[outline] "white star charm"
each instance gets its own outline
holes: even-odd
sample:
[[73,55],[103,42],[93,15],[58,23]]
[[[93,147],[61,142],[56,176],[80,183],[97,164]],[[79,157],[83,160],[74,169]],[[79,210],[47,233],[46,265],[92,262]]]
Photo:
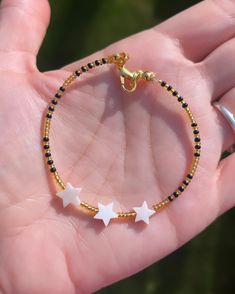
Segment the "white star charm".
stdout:
[[78,196],[79,193],[81,192],[82,188],[78,187],[79,188],[75,188],[69,183],[67,183],[66,186],[66,188],[62,191],[55,194],[63,200],[63,207],[65,207],[70,204],[79,205],[80,205],[81,202]]
[[143,206],[137,207],[135,207],[133,208],[136,213],[136,215],[135,222],[143,220],[141,221],[143,221],[147,224],[149,224],[149,220],[150,216],[151,216],[156,212],[153,210],[148,208],[146,201],[144,201],[142,205]]
[[109,205],[104,205],[100,203],[98,203],[98,207],[99,211],[98,212],[94,217],[96,219],[100,219],[104,222],[105,226],[107,226],[112,218],[117,218],[118,216],[113,210],[113,203],[107,204]]

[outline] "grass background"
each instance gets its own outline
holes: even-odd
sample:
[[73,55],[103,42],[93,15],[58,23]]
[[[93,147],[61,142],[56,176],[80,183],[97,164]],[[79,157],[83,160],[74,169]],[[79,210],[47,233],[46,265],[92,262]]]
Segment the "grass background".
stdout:
[[[184,9],[198,2],[197,0],[182,0],[174,1],[166,0],[162,1],[156,0],[95,0],[91,1],[71,0],[50,0],[52,11],[52,20],[44,43],[39,53],[38,64],[41,71],[57,68],[87,55],[108,45],[113,42],[129,35],[151,27]],[[154,293],[171,294],[235,294],[235,234],[234,230],[235,214],[233,210],[222,216],[203,232],[176,252],[141,272],[129,278],[108,287],[97,292],[97,294],[136,293],[150,294]]]

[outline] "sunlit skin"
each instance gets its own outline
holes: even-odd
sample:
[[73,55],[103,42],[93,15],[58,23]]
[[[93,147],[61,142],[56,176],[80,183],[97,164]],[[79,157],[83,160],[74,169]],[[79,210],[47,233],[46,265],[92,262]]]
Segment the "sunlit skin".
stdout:
[[[0,155],[0,288],[2,293],[69,293],[89,293],[135,273],[169,254],[198,234],[221,214],[235,205],[234,184],[235,154],[219,162],[221,153],[234,141],[234,135],[228,123],[212,105],[213,100],[219,99],[226,105],[234,103],[235,61],[235,2],[230,0],[205,1],[159,25],[111,45],[93,55],[57,70],[40,73],[36,66],[36,57],[46,32],[50,16],[50,10],[47,0],[3,0],[0,9],[0,126],[1,130]],[[71,206],[63,208],[62,201],[55,193],[62,189],[53,182],[45,164],[41,145],[42,117],[52,96],[71,72],[90,61],[121,51],[129,52],[128,68],[135,70],[139,69],[156,71],[158,78],[165,80],[175,87],[186,99],[199,125],[202,141],[202,151],[199,166],[194,178],[187,190],[165,210],[151,217],[149,226],[142,222],[112,220],[106,228],[102,222]],[[188,170],[192,157],[192,135],[188,119],[177,101],[157,85],[142,82],[132,94],[126,93],[121,88],[118,71],[113,65],[103,65],[77,79],[58,105],[52,120],[51,145],[54,161],[63,180],[83,189],[80,198],[96,206],[98,202],[105,204],[113,202],[115,211],[127,211],[142,204],[145,199],[149,206],[166,197],[176,189]]]

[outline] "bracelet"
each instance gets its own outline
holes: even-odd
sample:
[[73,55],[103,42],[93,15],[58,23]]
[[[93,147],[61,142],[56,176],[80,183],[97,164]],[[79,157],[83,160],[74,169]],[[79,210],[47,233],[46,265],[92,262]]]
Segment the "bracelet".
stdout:
[[[106,58],[102,58],[89,63],[83,66],[74,72],[65,80],[63,84],[58,90],[50,102],[48,109],[45,115],[43,134],[43,147],[46,163],[57,184],[63,189],[55,194],[62,199],[64,208],[65,207],[71,204],[84,208],[81,210],[88,212],[95,219],[102,220],[106,227],[108,225],[111,219],[131,219],[135,218],[135,222],[142,221],[149,224],[149,218],[154,214],[166,207],[181,194],[182,194],[192,180],[198,165],[201,149],[201,141],[199,133],[198,126],[190,109],[184,98],[170,85],[165,82],[166,81],[156,79],[156,74],[153,72],[140,70],[133,72],[129,71],[125,66],[126,61],[129,59],[129,55],[123,52],[121,53],[111,55]],[[64,183],[59,174],[56,168],[52,155],[49,142],[50,140],[50,130],[51,122],[56,106],[71,84],[81,75],[98,66],[104,65],[105,64],[111,64],[116,66],[120,72],[120,80],[123,90],[127,92],[133,92],[136,88],[139,81],[154,81],[156,82],[174,97],[175,97],[185,111],[189,120],[193,135],[193,145],[192,160],[190,168],[183,180],[175,191],[158,203],[153,204],[151,208],[149,208],[145,200],[140,207],[134,207],[130,211],[124,212],[114,212],[112,203],[105,205],[98,202],[98,207],[92,205],[84,201],[80,200],[79,195],[82,189],[81,187],[74,187],[69,183]]]

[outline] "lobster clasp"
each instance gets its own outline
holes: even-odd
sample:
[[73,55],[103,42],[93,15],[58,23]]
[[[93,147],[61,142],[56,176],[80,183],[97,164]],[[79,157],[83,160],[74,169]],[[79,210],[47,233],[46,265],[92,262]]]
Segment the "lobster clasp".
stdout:
[[108,62],[116,65],[120,71],[120,77],[121,85],[124,90],[128,92],[132,92],[136,90],[137,84],[139,80],[151,81],[155,79],[156,74],[154,72],[146,71],[139,70],[132,72],[125,67],[125,62],[129,59],[129,55],[125,52],[121,52],[121,53],[114,54],[109,56],[108,58]]
[[121,85],[124,90],[128,92],[134,92],[137,86],[137,80],[139,76],[139,73],[137,72],[132,72],[130,71],[125,67],[124,66],[120,68],[120,77]]

